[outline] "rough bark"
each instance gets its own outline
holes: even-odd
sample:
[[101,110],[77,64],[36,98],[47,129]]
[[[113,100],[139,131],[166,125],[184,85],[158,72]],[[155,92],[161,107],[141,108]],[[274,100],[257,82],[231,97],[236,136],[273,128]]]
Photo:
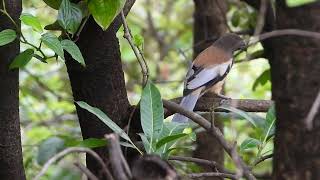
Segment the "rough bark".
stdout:
[[[282,36],[284,37],[275,38],[267,42],[267,53],[269,56],[271,67],[272,88],[273,98],[276,104],[277,117],[274,156],[274,170],[273,179],[279,179],[298,180],[302,179],[307,180],[315,179],[320,179],[320,114],[318,113],[314,120],[314,128],[309,132],[304,124],[304,120],[320,88],[320,84],[319,80],[320,74],[320,44],[319,40],[308,38],[289,36]],[[278,29],[291,28],[295,28],[320,32],[320,3],[315,3],[295,8],[287,8],[284,0],[280,0],[276,2],[277,13],[276,24]]]
[[[225,33],[226,33],[227,29],[225,15],[226,15],[227,7],[226,1],[222,0],[194,0],[195,7],[194,20],[194,45],[198,44],[194,48],[194,58],[203,50],[207,47],[211,45],[212,41],[209,40],[213,37],[218,37]],[[222,148],[216,140],[212,139],[208,133],[204,132],[197,133],[197,147],[194,153],[194,156],[200,158],[211,160],[213,160],[220,164],[223,164],[224,158],[224,153]],[[222,129],[223,124],[218,121],[214,121],[218,127]],[[203,167],[207,172],[213,170],[209,167]],[[213,180],[220,178],[212,177],[204,179]],[[199,42],[205,42],[200,44]]]
[[[25,177],[22,158],[21,137],[20,133],[19,110],[19,70],[10,71],[8,67],[10,63],[14,58],[20,51],[20,45],[18,39],[15,42],[5,46],[0,47],[0,168],[0,175],[1,179],[7,179],[24,180]],[[19,25],[19,18],[21,11],[21,0],[5,0],[6,5],[8,12]],[[0,31],[10,28],[11,29],[16,29],[6,16],[0,13]],[[0,7],[2,10],[2,2]]]
[[[97,107],[103,111],[115,122],[122,128],[126,123],[130,105],[127,98],[127,95],[125,86],[124,75],[122,68],[119,43],[116,34],[121,24],[119,15],[106,31],[104,31],[98,26],[92,18],[89,19],[81,34],[77,43],[84,57],[87,66],[85,68],[74,62],[71,57],[67,57],[67,64],[68,72],[71,83],[73,95],[75,101],[84,101],[93,106]],[[93,115],[85,110],[77,107],[77,112],[79,119],[82,135],[84,139],[91,138],[103,138],[105,134],[112,132],[106,125]],[[99,176],[101,167],[89,156],[87,158],[87,165],[90,170]],[[96,148],[95,150],[107,163],[107,148]],[[129,0],[124,11],[128,12],[135,0]]]

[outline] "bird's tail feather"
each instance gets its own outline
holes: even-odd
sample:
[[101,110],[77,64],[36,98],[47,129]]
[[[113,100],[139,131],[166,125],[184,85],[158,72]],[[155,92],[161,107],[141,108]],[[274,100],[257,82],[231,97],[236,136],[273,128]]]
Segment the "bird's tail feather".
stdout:
[[[191,111],[193,111],[194,108],[200,95],[201,91],[201,89],[199,89],[195,91],[184,97],[183,98],[180,103],[181,106],[185,109]],[[181,123],[186,123],[188,122],[188,118],[180,114],[176,113],[171,121]]]

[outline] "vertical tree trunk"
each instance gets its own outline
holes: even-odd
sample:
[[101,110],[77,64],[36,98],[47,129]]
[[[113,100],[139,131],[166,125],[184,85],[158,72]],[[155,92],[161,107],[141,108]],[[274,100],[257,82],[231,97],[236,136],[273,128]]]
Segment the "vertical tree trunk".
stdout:
[[[273,98],[276,102],[277,117],[274,156],[274,179],[303,180],[320,179],[320,114],[318,113],[314,120],[312,131],[308,131],[304,123],[305,118],[314,101],[316,96],[320,89],[320,43],[319,39],[289,36],[283,36],[268,41],[267,49],[269,56],[271,67],[272,81],[273,89],[272,87]],[[276,5],[277,7],[277,19],[276,24],[278,29],[291,28],[295,28],[313,31],[320,31],[320,3],[315,3],[295,8],[287,8],[284,0],[278,0]]]
[[[108,29],[104,31],[98,26],[92,18],[89,19],[81,34],[77,43],[85,59],[87,67],[85,68],[74,62],[69,55],[67,58],[67,68],[72,87],[73,95],[75,101],[84,101],[91,105],[99,108],[103,111],[115,122],[122,127],[127,123],[126,119],[130,106],[127,96],[125,85],[124,74],[122,68],[119,43],[116,34],[121,24],[121,18],[118,16]],[[103,138],[105,134],[112,132],[108,127],[92,114],[87,111],[77,107],[77,112],[81,128],[83,138]],[[97,162],[92,157],[88,156],[87,159],[87,167],[98,176],[101,172],[101,168]],[[96,148],[95,150],[106,163],[107,161],[107,148]],[[126,12],[128,12],[133,4],[134,0],[129,0]]]
[[[216,38],[227,32],[227,27],[226,23],[225,18],[227,7],[226,1],[222,0],[194,0],[195,5],[194,22],[194,45],[196,45],[194,48],[194,57],[196,57],[199,53],[212,44],[214,36]],[[197,147],[193,156],[201,158],[215,161],[223,166],[224,158],[224,153],[222,148],[217,141],[213,139],[210,135],[205,132],[197,133]],[[218,127],[222,129],[224,124],[216,120],[215,122]],[[202,167],[207,171],[212,171],[211,167]],[[205,178],[211,180],[220,179],[215,177]],[[207,118],[210,120],[210,117]]]
[[[0,179],[5,179],[24,180],[25,177],[22,158],[21,139],[20,131],[19,112],[19,70],[11,71],[8,69],[9,65],[15,57],[20,51],[20,45],[18,39],[15,42],[5,46],[0,47]],[[19,19],[21,11],[21,0],[5,0],[6,6],[8,12],[20,26]],[[10,21],[7,17],[0,13],[0,31],[7,29],[15,29],[15,27]],[[1,10],[3,8],[1,2],[0,6]]]

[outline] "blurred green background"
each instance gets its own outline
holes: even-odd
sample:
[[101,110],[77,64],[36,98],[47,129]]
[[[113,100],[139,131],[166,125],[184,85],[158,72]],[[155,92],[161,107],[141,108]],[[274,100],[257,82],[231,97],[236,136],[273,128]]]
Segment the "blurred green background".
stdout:
[[[81,139],[81,135],[66,69],[64,62],[52,59],[47,65],[33,59],[25,69],[20,70],[20,114],[22,126],[22,138],[24,161],[27,178],[31,179],[40,171],[43,156],[47,156],[42,152],[56,152],[61,150],[61,137]],[[193,31],[193,2],[189,0],[167,0],[146,2],[142,0],[136,2],[128,16],[128,22],[134,36],[143,36],[143,49],[150,68],[151,79],[158,87],[163,98],[168,99],[182,96],[183,80],[186,73],[188,64],[192,59]],[[258,85],[256,89],[252,89],[254,82],[260,74],[270,68],[266,59],[261,58],[250,61],[235,64],[231,72],[227,77],[225,88],[226,95],[232,98],[261,99],[271,99],[271,83],[267,81],[266,85]],[[127,91],[130,102],[135,105],[139,100],[141,92],[140,80],[141,76],[139,65],[128,43],[123,37],[123,32],[121,28],[117,35],[120,41],[123,66],[125,73]],[[255,26],[257,12],[246,4],[235,0],[228,0],[229,9],[227,16],[228,24],[233,31],[246,30]],[[73,165],[74,160],[84,162],[84,157],[74,156],[60,161],[58,165],[51,167],[45,177],[49,179],[65,180],[72,179],[82,179],[81,174]],[[234,119],[225,119],[224,133],[230,141],[237,141],[239,145],[248,137],[255,137],[256,131],[247,121]],[[43,26],[53,23],[57,15],[57,11],[52,9],[40,0],[23,0],[23,12],[31,13],[39,18]],[[22,32],[29,41],[38,44],[40,36],[29,27],[22,25]],[[241,152],[247,162],[253,162],[258,150],[254,149],[247,151]],[[272,167],[269,160],[256,167],[257,172],[270,172]],[[199,168],[191,164],[180,164],[176,166],[187,172],[197,172]],[[148,22],[148,17],[151,13],[154,26],[163,44],[160,44]],[[259,44],[249,50],[249,52],[259,54],[263,53],[263,49]],[[229,168],[233,168],[232,162],[227,157],[224,164]],[[187,141],[180,144],[193,147],[192,143]],[[270,142],[265,151],[272,149],[272,142]],[[245,58],[246,54],[241,54],[237,60]],[[46,49],[47,54],[54,54],[50,50]],[[264,118],[265,114],[261,113],[257,115]],[[187,150],[181,153],[191,153]],[[25,49],[23,44],[21,50]]]

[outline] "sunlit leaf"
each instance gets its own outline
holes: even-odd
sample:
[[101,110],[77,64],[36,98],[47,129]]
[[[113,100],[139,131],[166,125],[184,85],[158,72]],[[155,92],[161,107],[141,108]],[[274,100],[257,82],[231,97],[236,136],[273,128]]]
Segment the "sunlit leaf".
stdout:
[[18,55],[13,61],[10,65],[9,68],[10,69],[21,68],[25,67],[32,58],[34,54],[34,50],[32,49],[28,49]]
[[252,90],[255,91],[258,86],[259,85],[263,86],[264,85],[269,81],[270,81],[270,69],[268,69],[264,71],[255,81],[252,87]]
[[318,1],[316,0],[286,0],[287,5],[290,7],[295,7],[300,6],[314,2]]
[[143,91],[142,94],[140,105],[141,123],[143,131],[147,138],[151,140],[150,144],[153,144],[159,136],[161,132],[163,126],[164,114],[163,106],[161,96],[159,90],[150,82],[148,82]]
[[20,20],[26,25],[30,26],[36,31],[41,33],[42,31],[43,33],[43,29],[37,17],[36,17],[32,15],[27,13],[23,13],[20,17]]
[[63,48],[60,41],[59,41],[58,37],[51,33],[46,33],[42,35],[41,39],[44,44],[51,49],[59,56],[63,59],[65,59],[64,54]]
[[69,40],[65,39],[67,40],[62,40],[61,42],[63,49],[67,51],[72,57],[72,58],[78,62],[82,65],[85,66],[85,62],[80,50],[78,47],[73,41]]
[[92,148],[103,147],[107,145],[107,143],[106,139],[90,138],[82,140],[72,139],[69,138],[65,140],[65,145],[69,147],[81,147]]
[[252,138],[248,138],[246,139],[241,143],[240,147],[240,151],[243,151],[251,149],[258,147],[261,143],[259,140]]
[[134,35],[133,39],[136,46],[142,46],[144,42],[144,39],[141,35],[137,34],[135,35]]
[[126,1],[124,0],[88,0],[88,7],[90,12],[94,18],[97,23],[101,26],[103,30],[106,30],[115,18],[120,12],[124,6],[124,5]]
[[7,29],[0,32],[0,46],[3,46],[8,44],[12,42],[16,39],[17,36],[15,31],[11,29]]
[[58,21],[61,27],[62,27],[70,33],[73,34],[77,31],[81,23],[82,19],[83,18],[81,9],[76,4],[72,3],[68,0],[63,0],[60,6],[58,13]]
[[51,137],[45,140],[40,144],[37,156],[37,162],[41,165],[42,165],[47,161],[53,156],[58,153],[65,148],[64,140],[60,138],[56,137]]

